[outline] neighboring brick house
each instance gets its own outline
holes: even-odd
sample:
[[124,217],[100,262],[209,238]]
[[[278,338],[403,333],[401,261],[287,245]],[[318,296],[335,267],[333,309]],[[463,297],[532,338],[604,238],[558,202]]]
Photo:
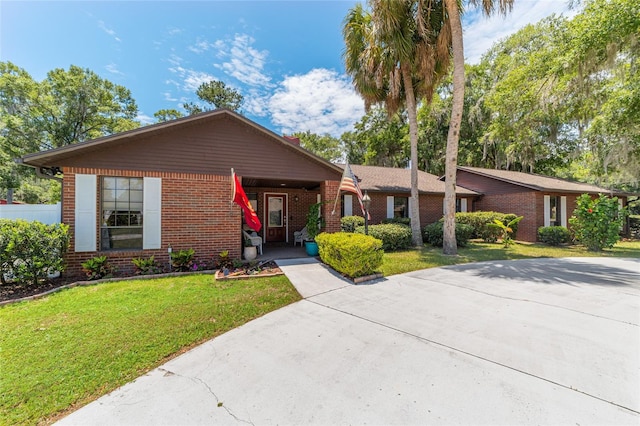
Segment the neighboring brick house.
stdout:
[[[410,217],[411,170],[406,169],[372,166],[350,165],[353,172],[358,178],[362,192],[367,192],[371,199],[370,209],[371,223],[380,223],[384,218],[403,217]],[[420,222],[422,226],[438,221],[443,215],[445,184],[439,177],[426,172],[418,171],[418,182],[420,209]],[[474,201],[480,194],[472,190],[459,187],[456,193],[456,211],[473,211]],[[357,197],[345,192],[342,196],[343,204],[343,215],[363,215]]]
[[466,188],[476,191],[483,195],[474,202],[474,211],[496,211],[506,213],[513,213],[519,216],[524,216],[518,227],[517,240],[533,242],[537,240],[537,228],[544,226],[567,226],[576,204],[576,198],[585,193],[595,196],[601,193],[607,195],[614,195],[618,197],[621,206],[626,206],[628,194],[608,190],[597,186],[534,174],[511,171],[459,166],[457,172],[457,186]]
[[[129,131],[52,150],[26,155],[21,161],[47,175],[63,172],[62,193],[62,221],[70,226],[71,245],[66,257],[69,275],[80,274],[81,262],[98,255],[108,255],[111,262],[124,271],[132,270],[131,258],[155,256],[160,262],[168,262],[168,246],[175,250],[193,248],[198,259],[213,259],[223,250],[229,250],[231,258],[240,258],[242,245],[241,231],[242,219],[240,207],[232,203],[231,167],[242,180],[242,184],[263,225],[260,234],[265,242],[293,242],[293,233],[304,226],[309,206],[319,200],[331,200],[335,198],[343,169],[318,157],[288,140],[231,111],[221,109]],[[330,215],[332,206],[328,203],[323,206],[327,232],[340,231],[340,215]]]

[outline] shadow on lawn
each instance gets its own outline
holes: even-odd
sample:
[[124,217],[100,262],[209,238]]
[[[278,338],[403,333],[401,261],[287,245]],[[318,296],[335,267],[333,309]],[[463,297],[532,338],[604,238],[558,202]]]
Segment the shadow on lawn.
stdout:
[[625,269],[612,266],[584,261],[576,258],[539,258],[541,259],[504,260],[475,263],[443,267],[446,269],[467,272],[474,276],[491,279],[520,280],[543,284],[564,284],[568,285],[583,284],[588,284],[606,286],[630,286],[640,289],[640,263],[640,259],[624,259],[638,266],[637,268]]

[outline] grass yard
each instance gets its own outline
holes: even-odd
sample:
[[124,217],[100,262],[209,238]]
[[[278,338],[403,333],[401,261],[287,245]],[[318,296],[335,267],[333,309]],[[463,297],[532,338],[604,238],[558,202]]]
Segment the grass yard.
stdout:
[[422,269],[441,266],[483,261],[554,257],[592,257],[596,256],[609,257],[625,257],[636,258],[640,257],[640,241],[624,241],[616,244],[613,249],[598,252],[588,251],[585,247],[577,245],[557,247],[534,243],[524,243],[518,242],[508,248],[499,243],[489,243],[475,242],[464,248],[458,248],[458,256],[446,256],[442,254],[442,248],[427,246],[421,249],[415,249],[395,252],[385,253],[381,271],[386,276]]
[[215,281],[213,275],[189,275],[181,277],[113,282],[65,290],[42,299],[0,307],[0,425],[20,425],[46,423],[73,407],[83,405],[134,379],[164,362],[173,355],[301,298],[285,276],[229,281]]

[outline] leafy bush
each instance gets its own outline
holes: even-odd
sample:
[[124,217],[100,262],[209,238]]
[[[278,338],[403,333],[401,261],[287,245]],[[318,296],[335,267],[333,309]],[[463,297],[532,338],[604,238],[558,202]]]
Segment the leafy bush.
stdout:
[[346,216],[341,219],[341,228],[343,232],[355,232],[355,229],[359,226],[364,226],[365,222],[364,217],[360,216]]
[[15,220],[0,220],[0,278],[4,284],[5,276],[12,277],[19,282],[29,282],[37,285],[39,280],[47,278],[48,274],[58,271],[64,271],[63,255],[68,248],[69,243],[68,226],[64,224],[47,225],[37,221]]
[[598,198],[593,199],[587,194],[582,194],[576,201],[577,207],[572,214],[574,214],[569,220],[571,227],[576,239],[582,244],[586,246],[588,250],[595,251],[600,251],[604,248],[611,248],[620,238],[619,233],[627,213],[627,208],[620,210],[617,197],[610,197],[600,194]]
[[375,273],[382,264],[384,252],[382,248],[382,241],[374,237],[355,233],[323,233],[317,236],[316,241],[318,243],[320,256],[323,261],[337,271],[353,278],[369,275]]
[[547,227],[540,227],[537,232],[538,236],[538,240],[548,245],[557,246],[561,244],[569,243],[571,240],[571,233],[566,227],[560,226],[549,226]]
[[[423,228],[423,237],[426,242],[434,246],[439,247],[443,247],[443,231],[444,225],[442,221],[438,221],[428,225]],[[470,239],[473,234],[473,230],[472,226],[462,223],[456,223],[455,231],[457,246],[463,247],[467,246]]]
[[383,219],[381,223],[384,224],[400,224],[405,225],[410,227],[411,225],[411,219],[409,218],[399,217],[396,217],[392,218],[387,218]]
[[[470,238],[480,238],[487,242],[496,242],[502,234],[502,230],[498,227],[494,227],[495,221],[496,219],[501,221],[505,226],[514,219],[517,217],[513,214],[507,214],[491,211],[487,212],[479,211],[477,212],[462,212],[456,213],[456,223],[463,223],[471,226],[473,230],[472,237]],[[512,227],[512,238],[516,239],[517,229],[517,223]]]
[[[382,248],[386,251],[392,251],[409,248],[412,244],[411,238],[412,236],[411,230],[408,226],[399,224],[380,224],[378,225],[369,225],[368,227],[369,235],[382,241]],[[363,225],[356,228],[355,232],[361,234],[365,234],[365,229]]]
[[158,274],[163,272],[163,270],[160,266],[155,260],[154,256],[147,258],[133,258],[132,261],[135,267],[135,271],[136,275],[143,275]]
[[81,265],[89,280],[95,280],[104,278],[108,278],[113,276],[117,269],[109,263],[107,256],[98,256],[87,260],[81,264]]
[[[513,233],[513,228],[518,226],[519,221],[523,219],[523,215],[512,219],[506,224],[500,220],[495,218],[494,223],[488,225],[491,227],[499,229],[501,232],[501,237],[504,247],[508,247],[514,243],[514,241],[512,237]],[[505,215],[505,217],[509,215]]]
[[174,270],[180,272],[184,272],[192,270],[193,262],[194,261],[195,249],[190,248],[186,250],[173,251],[171,254],[171,260],[172,266]]

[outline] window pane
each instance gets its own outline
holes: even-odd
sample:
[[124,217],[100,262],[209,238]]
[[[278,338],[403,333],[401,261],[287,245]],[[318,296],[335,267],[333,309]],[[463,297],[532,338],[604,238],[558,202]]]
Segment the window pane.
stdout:
[[141,191],[135,190],[131,190],[130,193],[130,200],[133,202],[138,202],[142,203],[143,199],[143,192]]
[[117,178],[117,189],[129,189],[129,178]]
[[103,189],[102,193],[103,197],[103,202],[110,201],[115,201],[116,197],[116,191],[112,189]]
[[142,191],[143,189],[143,179],[139,178],[131,178],[129,181],[129,188],[132,190],[137,190]]
[[112,178],[107,177],[103,178],[103,188],[106,189],[115,189],[116,187],[116,178]]
[[408,217],[408,198],[406,197],[394,197],[394,217],[397,218],[403,218]]

